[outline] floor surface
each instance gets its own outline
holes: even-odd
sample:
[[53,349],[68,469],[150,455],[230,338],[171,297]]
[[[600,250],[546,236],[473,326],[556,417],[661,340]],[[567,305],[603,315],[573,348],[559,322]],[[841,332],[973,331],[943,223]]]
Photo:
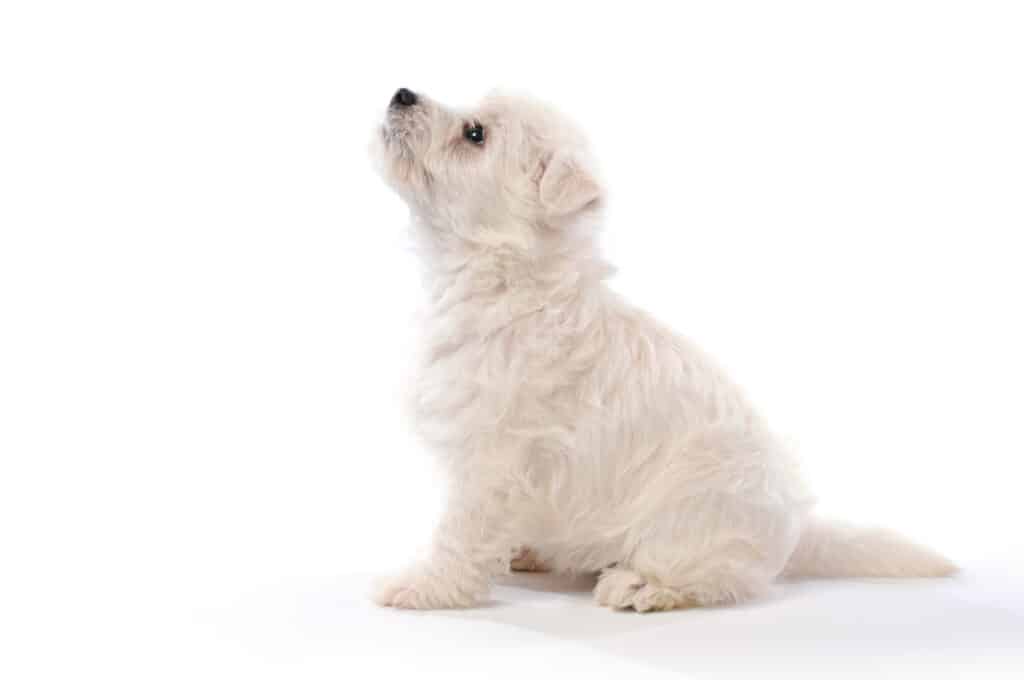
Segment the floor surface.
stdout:
[[208,651],[223,659],[226,650],[246,667],[282,677],[606,677],[628,672],[628,677],[847,677],[1024,678],[1024,591],[1020,572],[977,567],[950,581],[826,581],[782,584],[772,598],[748,606],[639,615],[597,608],[590,599],[591,579],[535,574],[513,574],[495,589],[491,603],[471,611],[409,612],[375,608],[364,595],[372,580],[367,576],[345,576],[314,589],[285,584],[250,594],[229,605],[207,611],[202,618]]

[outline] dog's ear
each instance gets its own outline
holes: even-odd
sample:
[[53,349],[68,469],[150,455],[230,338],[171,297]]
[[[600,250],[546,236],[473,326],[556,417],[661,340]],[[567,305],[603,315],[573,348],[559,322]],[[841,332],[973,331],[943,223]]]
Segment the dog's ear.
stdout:
[[602,188],[583,160],[575,154],[560,151],[554,153],[541,165],[539,183],[539,201],[551,217],[567,217],[593,205],[601,198]]

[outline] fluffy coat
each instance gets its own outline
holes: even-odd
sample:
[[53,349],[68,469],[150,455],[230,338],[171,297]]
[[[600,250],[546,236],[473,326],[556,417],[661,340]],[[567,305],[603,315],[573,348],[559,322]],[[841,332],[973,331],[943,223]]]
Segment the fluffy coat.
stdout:
[[[734,603],[759,596],[780,576],[939,576],[955,571],[945,558],[889,532],[833,525],[811,517],[813,499],[801,479],[796,461],[726,375],[700,350],[612,292],[604,282],[612,271],[596,245],[604,192],[582,135],[562,115],[530,98],[492,94],[474,111],[452,111],[421,94],[394,100],[374,142],[382,175],[411,207],[413,233],[422,257],[429,302],[422,357],[410,407],[417,429],[449,475],[449,499],[427,560],[380,584],[374,598],[382,605],[417,609],[470,606],[486,597],[490,583],[523,547],[530,547],[530,563],[559,571],[601,572],[594,596],[600,605],[642,611]],[[480,129],[482,143],[465,132]]]

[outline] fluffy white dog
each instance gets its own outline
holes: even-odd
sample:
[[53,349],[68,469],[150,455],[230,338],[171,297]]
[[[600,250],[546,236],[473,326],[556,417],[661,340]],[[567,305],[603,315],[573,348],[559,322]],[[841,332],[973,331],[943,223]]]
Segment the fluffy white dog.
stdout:
[[563,116],[531,99],[494,94],[473,111],[454,111],[404,87],[394,95],[375,144],[383,176],[409,205],[425,268],[430,303],[422,363],[411,410],[425,442],[437,453],[450,478],[449,500],[427,560],[379,586],[375,599],[382,605],[420,609],[470,606],[486,596],[493,577],[508,570],[515,555],[528,546],[518,564],[575,572],[601,572],[594,596],[602,606],[643,611],[733,603],[759,596],[780,576],[941,576],[956,570],[948,560],[889,531],[849,528],[810,517],[813,500],[800,479],[797,464],[731,381],[701,351],[613,293],[604,283],[611,271],[596,245],[603,192],[581,134]]

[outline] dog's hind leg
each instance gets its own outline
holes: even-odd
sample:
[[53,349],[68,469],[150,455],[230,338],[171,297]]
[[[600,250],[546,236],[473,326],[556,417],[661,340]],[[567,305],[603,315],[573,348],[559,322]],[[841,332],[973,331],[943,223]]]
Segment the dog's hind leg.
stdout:
[[756,598],[768,590],[773,578],[756,567],[738,568],[728,558],[717,562],[712,561],[689,573],[685,572],[660,576],[650,572],[642,572],[626,567],[614,567],[603,570],[595,590],[595,599],[599,604],[617,609],[632,609],[639,612],[660,611],[681,608],[732,604]]
[[[690,607],[729,605],[757,598],[767,592],[785,564],[798,534],[798,522],[779,509],[775,512],[761,508],[745,507],[738,500],[734,507],[724,508],[721,498],[689,507],[680,516],[683,520],[647,529],[626,560],[603,571],[594,592],[596,601],[603,606],[646,612]],[[701,521],[710,523],[702,527]]]

